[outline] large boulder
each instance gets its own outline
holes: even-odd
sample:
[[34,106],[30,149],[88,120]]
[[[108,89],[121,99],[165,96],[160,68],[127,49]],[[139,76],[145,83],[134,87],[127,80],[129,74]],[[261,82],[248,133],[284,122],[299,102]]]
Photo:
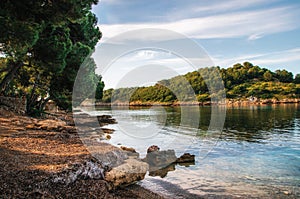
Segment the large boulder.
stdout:
[[111,188],[122,186],[126,186],[136,182],[140,180],[144,179],[146,173],[148,169],[148,164],[137,159],[131,158],[128,159],[123,162],[125,163],[113,168],[109,171],[105,173],[105,178],[104,178],[111,186]]

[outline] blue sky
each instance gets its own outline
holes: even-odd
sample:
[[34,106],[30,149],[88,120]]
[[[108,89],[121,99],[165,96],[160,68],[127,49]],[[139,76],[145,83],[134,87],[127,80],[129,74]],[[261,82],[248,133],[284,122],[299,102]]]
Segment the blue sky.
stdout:
[[[159,0],[155,1],[141,0],[100,0],[97,6],[92,7],[98,18],[98,23],[103,35],[103,37],[97,48],[101,48],[102,44],[108,43],[113,40],[117,36],[127,31],[149,28],[154,28],[165,29],[177,32],[184,35],[203,47],[215,65],[217,65],[225,68],[239,62],[249,61],[256,65],[274,70],[279,69],[287,69],[295,74],[300,73],[300,0],[251,0],[247,1],[237,0],[212,0],[208,1],[200,0]],[[117,83],[117,79],[121,79],[121,74],[117,75],[115,73],[125,73],[134,70],[130,65],[139,65],[130,61],[139,58],[155,60],[156,59],[170,59],[170,57],[158,55],[153,51],[146,50],[130,54],[124,57],[113,67],[103,76],[107,88],[115,87]],[[126,42],[147,39],[147,36],[135,35],[130,38],[126,38]],[[190,68],[184,67],[184,63],[177,65],[179,74],[189,72]],[[171,40],[175,43],[177,38],[170,38],[162,34],[158,40],[161,41]],[[128,45],[120,41],[119,45]],[[174,58],[172,64],[177,63]],[[154,78],[153,81],[159,80]]]

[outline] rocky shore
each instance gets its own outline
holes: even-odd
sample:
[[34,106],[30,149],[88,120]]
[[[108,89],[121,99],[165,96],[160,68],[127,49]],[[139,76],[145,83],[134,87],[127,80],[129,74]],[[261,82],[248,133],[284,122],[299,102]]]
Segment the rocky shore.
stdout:
[[0,107],[0,141],[1,145],[0,152],[0,198],[151,198],[164,198],[161,196],[151,192],[133,183],[143,178],[148,169],[148,164],[139,160],[135,157],[131,157],[124,151],[119,148],[106,143],[100,142],[96,139],[109,139],[108,135],[112,133],[112,130],[100,127],[108,123],[113,122],[113,119],[106,116],[98,117],[100,128],[96,129],[90,126],[85,126],[86,130],[96,132],[95,142],[91,142],[93,147],[87,149],[75,126],[71,116],[63,113],[43,119],[30,118],[30,117],[19,115]]

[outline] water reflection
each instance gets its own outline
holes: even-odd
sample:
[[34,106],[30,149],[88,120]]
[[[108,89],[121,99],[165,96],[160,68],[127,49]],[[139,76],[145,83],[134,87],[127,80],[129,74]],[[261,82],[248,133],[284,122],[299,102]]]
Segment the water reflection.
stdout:
[[168,173],[168,172],[173,171],[175,171],[175,165],[174,163],[169,165],[168,166],[163,168],[159,168],[152,166],[149,167],[149,176],[160,176],[162,178],[166,177]]
[[[290,129],[296,127],[294,126],[299,124],[294,121],[300,117],[300,107],[296,104],[290,105],[278,105],[262,106],[240,107],[227,107],[226,114],[230,117],[226,117],[222,134],[220,138],[233,140],[253,142],[259,142],[270,137],[270,132],[283,133],[291,133],[286,131],[280,131],[280,129]],[[199,130],[196,136],[205,136],[211,121],[211,107],[202,107],[200,110],[200,115]],[[166,110],[168,113],[168,115],[165,126],[180,126],[181,116],[181,109],[178,107],[167,107]],[[193,120],[192,115],[194,114],[188,114],[183,117],[191,117],[185,120]],[[193,107],[183,107],[192,113],[193,111]]]
[[149,165],[149,176],[155,177],[153,176],[158,176],[162,178],[166,177],[169,171],[170,172],[175,171],[176,169],[176,165],[178,165],[182,167],[187,167],[194,166],[195,164],[195,162],[187,162],[183,163],[173,163],[167,166],[168,167],[161,168]]

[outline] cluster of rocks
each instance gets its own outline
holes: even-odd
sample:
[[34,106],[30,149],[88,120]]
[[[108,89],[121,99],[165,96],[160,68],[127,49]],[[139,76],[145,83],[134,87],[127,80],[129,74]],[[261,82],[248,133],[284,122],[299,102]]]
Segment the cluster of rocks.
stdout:
[[106,181],[110,189],[126,186],[130,185],[144,179],[145,176],[148,171],[150,176],[158,176],[165,177],[169,171],[175,171],[175,163],[183,163],[194,164],[195,160],[195,156],[188,153],[186,153],[177,158],[174,150],[166,150],[160,151],[159,147],[155,145],[148,147],[146,158],[142,159],[139,159],[139,155],[134,148],[122,146],[119,148],[112,146],[109,150],[93,155],[97,160],[92,162],[88,162],[80,166],[76,165],[69,170],[63,177],[57,177],[54,179],[58,182],[72,182],[78,178],[102,179]]
[[[170,171],[176,170],[175,169],[174,163],[194,162],[194,156],[189,154],[185,154],[177,159],[174,150],[160,151],[159,147],[155,145],[149,147],[147,151],[147,155],[144,159],[140,159],[138,154],[134,148],[122,146],[119,148],[111,145],[107,143],[99,142],[99,140],[105,139],[113,133],[113,129],[103,128],[102,126],[117,122],[110,116],[90,116],[86,114],[79,114],[72,117],[56,118],[43,120],[33,119],[26,123],[25,128],[29,130],[36,130],[53,131],[68,135],[76,133],[85,135],[88,139],[91,147],[95,151],[89,150],[89,151],[95,159],[82,163],[73,163],[62,172],[54,176],[52,182],[57,183],[70,184],[77,180],[82,179],[105,180],[110,190],[111,189],[129,185],[143,179],[148,171],[150,176],[159,176],[164,177]],[[84,144],[85,140],[80,139]],[[100,136],[96,139],[99,134]]]
[[110,133],[111,135],[114,131],[113,129],[103,128],[102,127],[108,124],[112,124],[116,123],[115,119],[114,119],[109,115],[95,116],[91,116],[87,114],[79,114],[74,117],[70,115],[58,116],[53,117],[49,116],[48,119],[37,119],[33,118],[29,119],[26,119],[26,121],[23,125],[25,130],[40,130],[58,132],[60,136],[69,137],[77,133],[86,136],[91,139],[94,139],[98,141],[111,139]]
[[117,187],[129,185],[143,179],[146,173],[150,169],[147,163],[140,160],[139,155],[133,148],[125,147],[119,148],[103,142],[99,142],[112,134],[114,130],[106,128],[103,128],[104,125],[116,123],[115,119],[108,115],[96,116],[91,116],[87,114],[79,114],[72,116],[57,118],[42,120],[34,120],[30,123],[26,125],[26,128],[32,130],[43,130],[48,131],[63,132],[67,134],[77,132],[81,137],[82,142],[89,145],[89,151],[94,158],[85,162],[76,163],[72,163],[62,172],[55,175],[52,180],[53,183],[59,183],[67,185],[81,179],[105,180],[109,189],[113,189]]
[[117,123],[116,120],[109,115],[93,116],[83,113],[79,113],[81,114],[75,114],[73,117],[73,121],[75,122],[76,126],[96,127],[100,126],[101,127],[109,124],[113,124]]
[[195,162],[195,155],[191,155],[190,153],[185,153],[181,156],[178,158],[176,157],[175,152],[176,151],[172,150],[160,151],[160,148],[154,144],[147,149],[147,154],[143,161],[146,161],[149,165],[158,166],[164,166],[169,165],[173,163],[190,163]]
[[[160,151],[159,147],[155,145],[151,145],[147,150],[147,154],[145,158],[141,159],[142,161],[147,163],[149,167],[148,169],[150,177],[151,176],[156,176],[165,177],[169,171],[173,171],[175,170],[175,166],[178,162],[179,165],[185,166],[194,165],[195,163],[195,155],[192,155],[188,153],[185,153],[181,156],[177,158],[174,150],[166,150]],[[134,148],[121,146],[120,148],[126,152],[128,156],[137,158],[140,156],[139,155]]]

